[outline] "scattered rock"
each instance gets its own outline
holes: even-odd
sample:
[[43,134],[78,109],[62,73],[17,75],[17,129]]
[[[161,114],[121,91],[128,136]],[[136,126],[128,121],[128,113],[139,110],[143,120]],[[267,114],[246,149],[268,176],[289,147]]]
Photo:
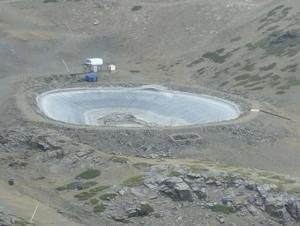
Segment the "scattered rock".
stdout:
[[274,217],[281,218],[283,218],[285,210],[284,205],[282,201],[274,198],[267,198],[265,202],[265,211],[269,214]]
[[95,19],[93,25],[98,25],[100,22],[98,19]]
[[254,181],[248,180],[246,181],[245,182],[245,187],[250,190],[255,190],[256,188],[256,183]]
[[292,217],[298,221],[300,221],[300,200],[288,200],[287,205],[286,203],[286,208],[289,213]]
[[154,213],[154,210],[152,206],[146,202],[141,202],[139,206],[135,207],[131,207],[127,209],[126,208],[127,215],[128,213],[128,218],[135,217],[141,217],[146,216],[152,213],[153,211]]
[[178,201],[193,201],[192,193],[190,188],[188,184],[185,182],[184,182],[182,178],[176,177],[170,177],[165,180],[160,184],[159,191],[165,194],[173,199],[173,200]]
[[265,184],[257,186],[257,190],[261,197],[265,198],[268,194],[269,192],[274,190],[276,189],[276,185],[268,184]]
[[217,220],[218,220],[220,224],[224,224],[225,223],[225,219],[223,215],[218,215]]
[[152,190],[158,190],[160,185],[165,179],[165,177],[157,176],[156,177],[152,177],[145,180],[144,182],[145,186],[146,186]]
[[230,196],[228,196],[222,195],[221,200],[224,205],[228,205],[226,204],[231,203],[233,202],[233,198]]
[[117,192],[122,196],[128,193],[128,187],[126,187],[122,188],[122,189]]
[[208,190],[204,187],[201,188],[195,187],[192,188],[193,191],[197,196],[200,200],[206,200],[208,196],[207,191]]

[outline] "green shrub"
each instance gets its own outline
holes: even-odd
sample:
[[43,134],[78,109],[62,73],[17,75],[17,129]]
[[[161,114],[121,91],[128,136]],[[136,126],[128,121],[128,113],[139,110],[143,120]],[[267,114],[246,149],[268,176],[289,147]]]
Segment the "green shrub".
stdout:
[[140,215],[143,216],[149,215],[150,213],[154,212],[154,210],[152,206],[151,207],[148,203],[144,203],[140,205],[141,210],[140,211]]
[[128,159],[124,157],[118,156],[114,156],[110,158],[111,161],[119,163],[127,163],[128,161]]
[[136,175],[138,176],[134,176],[129,178],[124,181],[123,181],[122,185],[124,186],[131,187],[143,185],[144,181],[144,176],[142,175]]
[[95,198],[94,198],[90,200],[90,204],[93,205],[99,204],[98,203],[99,201]]
[[75,190],[76,189],[75,182],[71,182],[73,183],[70,183],[64,186],[57,187],[56,190],[60,191],[71,190]]
[[104,186],[98,186],[89,190],[89,192],[95,193],[100,192],[109,188],[111,186],[102,185]]
[[104,211],[105,211],[106,207],[105,208],[104,204],[101,203],[101,204],[96,205],[93,210],[94,210],[94,213],[100,213]]
[[94,169],[89,169],[85,171],[76,176],[77,180],[79,178],[86,179],[90,179],[98,177],[101,173],[100,170]]
[[117,198],[117,194],[115,193],[106,193],[102,195],[101,194],[100,199],[104,201],[109,201],[115,198],[116,196]]
[[74,197],[76,198],[80,201],[85,201],[91,198],[96,195],[96,193],[82,192],[80,193],[75,195]]
[[213,205],[215,206],[211,207],[211,210],[215,212],[219,212],[225,214],[235,213],[236,211],[236,209],[235,208],[231,206],[227,206],[222,204],[216,204],[218,205]]

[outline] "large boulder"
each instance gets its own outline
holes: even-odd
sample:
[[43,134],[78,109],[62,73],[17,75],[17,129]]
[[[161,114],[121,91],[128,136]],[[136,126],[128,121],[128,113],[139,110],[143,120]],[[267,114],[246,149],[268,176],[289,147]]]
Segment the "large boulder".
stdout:
[[289,212],[292,217],[298,221],[300,221],[300,200],[288,200],[287,205],[286,203],[286,208],[288,212]]
[[285,213],[286,213],[284,204],[285,202],[283,197],[279,196],[275,197],[270,196],[265,199],[265,211],[270,215],[274,217],[281,218],[281,219],[284,218]]
[[193,201],[193,198],[191,189],[189,186],[182,178],[178,177],[170,177],[166,179],[160,184],[159,191],[164,194],[170,197],[175,201]]

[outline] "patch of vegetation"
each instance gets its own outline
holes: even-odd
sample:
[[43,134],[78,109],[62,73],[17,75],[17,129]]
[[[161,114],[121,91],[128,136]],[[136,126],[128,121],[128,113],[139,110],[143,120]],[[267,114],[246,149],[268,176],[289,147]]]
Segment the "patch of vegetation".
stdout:
[[255,63],[250,63],[252,62],[248,59],[247,61],[246,59],[246,64],[245,65],[242,69],[242,70],[249,71],[253,71],[255,68]]
[[233,67],[237,67],[241,66],[241,63],[239,61],[237,64],[236,62],[233,66]]
[[288,190],[287,192],[290,193],[300,193],[300,186],[296,187],[294,187]]
[[236,37],[230,40],[230,42],[236,42],[241,40],[242,39],[239,35],[239,37]]
[[128,187],[133,187],[143,185],[145,177],[143,176],[145,175],[138,175],[131,177],[127,179],[124,181],[123,181],[122,185]]
[[191,133],[188,133],[184,134],[178,134],[170,136],[176,141],[189,140],[195,140],[200,139],[199,135]]
[[292,65],[288,65],[280,70],[283,72],[296,72],[297,70],[297,68],[298,64],[294,64]]
[[175,171],[171,171],[173,172],[170,172],[168,176],[171,177],[177,177],[181,176],[181,173]]
[[[71,182],[73,183],[70,183],[64,186],[57,187],[56,190],[61,191],[66,191],[75,190],[76,188],[76,182]],[[91,187],[96,185],[98,183],[95,181],[88,181],[82,184],[82,189],[87,189]]]
[[188,166],[191,171],[193,172],[208,171],[210,170],[202,165],[190,165]]
[[[244,88],[248,87],[252,87],[257,84],[263,85],[262,84],[266,82],[258,75],[244,74],[243,74],[233,78],[237,81],[240,81],[233,86],[234,87],[243,86]],[[261,86],[261,88],[264,88],[264,86]]]
[[285,91],[277,91],[276,94],[279,95],[285,94]]
[[272,26],[267,29],[266,32],[273,31],[277,29],[278,28],[280,27],[277,25],[273,26]]
[[250,89],[254,91],[257,90],[261,90],[265,88],[264,86],[261,86],[252,88]]
[[222,204],[218,204],[211,207],[211,209],[212,211],[221,213],[225,214],[229,214],[237,212],[236,211],[236,209],[235,208],[231,206],[227,206]]
[[267,66],[261,67],[260,66],[260,70],[263,71],[267,71],[272,69],[278,64],[275,63],[273,63]]
[[119,163],[127,163],[128,162],[128,158],[119,156],[114,156],[110,158],[111,161]]
[[300,35],[298,31],[299,30],[293,30],[289,31],[277,31],[270,34],[264,38],[253,44],[253,49],[259,48],[265,50],[265,54],[262,58],[269,56],[269,55],[280,56],[284,56],[291,57],[296,55],[300,50]]
[[141,211],[140,209],[140,214],[138,215],[143,216],[144,216],[148,215],[153,212],[154,212],[154,210],[152,206],[147,203],[143,203],[140,205]]
[[298,86],[300,85],[300,81],[297,77],[296,79],[296,76],[291,76],[289,77],[288,77],[284,80],[286,80],[286,84],[278,87],[276,88],[280,91],[282,91],[289,90],[291,87]]
[[15,221],[13,225],[14,226],[33,226],[34,224],[29,222],[22,219],[19,219]]
[[138,5],[133,7],[132,6],[131,11],[137,11],[142,9],[142,6]]
[[131,73],[139,73],[141,71],[137,70],[130,70]]
[[98,186],[89,190],[89,192],[93,193],[97,193],[107,189],[111,186],[103,185],[102,186]]
[[100,196],[101,201],[102,200],[105,201],[109,201],[113,199],[118,196],[116,193],[106,193]]
[[246,88],[250,88],[257,85],[261,84],[261,82],[253,82],[255,83],[245,84],[244,87]]
[[268,14],[264,18],[260,20],[261,21],[259,22],[263,24],[257,29],[260,30],[271,24],[276,23],[280,21],[286,17],[291,9],[290,7],[284,7],[284,5],[280,5],[268,12]]
[[217,52],[219,51],[214,51],[216,52],[208,52],[204,54],[203,53],[203,57],[211,60],[216,63],[224,63],[226,59],[226,58],[230,56],[229,54],[222,55]]
[[250,79],[248,78],[252,75],[248,74],[244,74],[237,76],[233,79],[235,79],[235,81],[245,80]]
[[77,183],[73,182],[71,183],[70,183],[64,186],[57,187],[56,190],[60,191],[71,190],[75,190],[76,188],[76,184]]
[[89,203],[92,205],[94,205],[98,204],[99,200],[95,199],[97,198],[92,198],[94,199],[91,199]]
[[101,174],[100,170],[94,169],[89,169],[85,171],[76,176],[76,178],[89,179],[95,178],[99,176]]
[[97,185],[97,182],[95,181],[88,181],[84,183],[83,183],[82,187],[83,185],[83,189],[87,189],[96,185]]
[[219,86],[220,87],[222,87],[228,84],[230,82],[227,81],[222,82]]
[[93,209],[94,213],[101,213],[105,211],[106,209],[105,205],[101,203],[101,204],[96,205]]
[[95,196],[97,194],[93,192],[82,192],[80,193],[75,195],[74,197],[78,199],[80,201],[85,201]]
[[197,70],[198,75],[202,75],[205,71],[205,70],[204,66],[203,68]]
[[193,67],[192,66],[200,63],[204,61],[204,59],[203,58],[199,58],[199,59],[193,61],[189,64],[185,66],[189,67]]
[[43,0],[43,3],[54,3],[58,2],[58,0]]
[[140,163],[135,163],[132,165],[138,169],[143,169],[151,166],[154,165],[149,163],[143,162],[138,162]]

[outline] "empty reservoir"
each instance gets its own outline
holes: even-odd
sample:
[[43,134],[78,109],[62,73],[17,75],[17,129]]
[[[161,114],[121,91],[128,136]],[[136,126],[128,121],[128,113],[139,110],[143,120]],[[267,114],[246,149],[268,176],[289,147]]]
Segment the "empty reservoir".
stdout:
[[60,89],[43,93],[37,97],[37,103],[42,113],[53,120],[80,125],[85,125],[123,127],[155,127],[178,126],[186,126],[231,120],[239,117],[240,113],[239,107],[235,103],[222,99],[206,95],[169,90],[162,88],[155,88],[147,86],[141,86],[143,87],[131,88],[116,87],[80,88]]

